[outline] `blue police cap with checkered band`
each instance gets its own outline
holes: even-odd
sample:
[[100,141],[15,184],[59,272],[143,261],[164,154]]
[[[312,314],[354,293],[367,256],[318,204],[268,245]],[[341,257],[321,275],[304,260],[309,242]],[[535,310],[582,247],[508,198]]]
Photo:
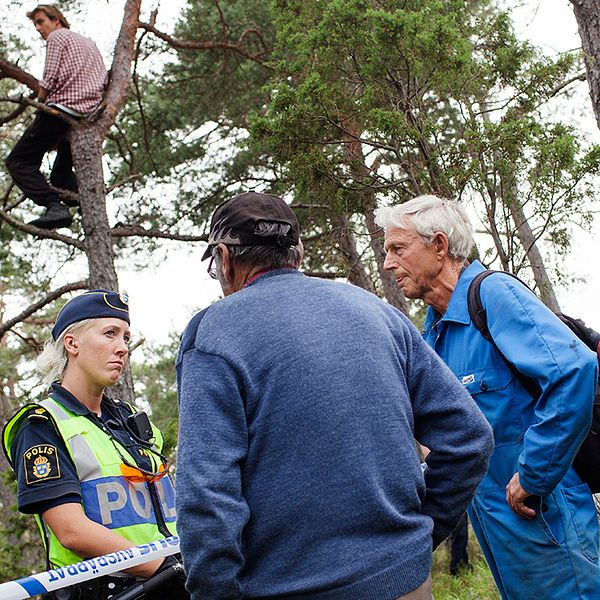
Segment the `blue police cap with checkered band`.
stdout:
[[61,310],[52,331],[53,340],[57,340],[64,331],[74,323],[88,319],[99,318],[112,317],[120,319],[130,323],[128,303],[128,299],[127,295],[107,290],[100,289],[98,290],[91,290],[70,300]]

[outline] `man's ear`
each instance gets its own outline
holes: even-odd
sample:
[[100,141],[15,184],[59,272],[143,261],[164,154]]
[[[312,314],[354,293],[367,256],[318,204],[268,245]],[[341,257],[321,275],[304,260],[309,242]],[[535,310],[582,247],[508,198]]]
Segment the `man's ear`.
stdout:
[[303,258],[304,254],[304,248],[303,244],[301,240],[299,240],[298,245],[297,243],[296,247],[299,251],[299,258],[298,263],[294,267],[299,268]]
[[448,248],[449,244],[447,236],[444,232],[439,231],[435,233],[432,244],[439,259],[443,258],[448,255]]
[[233,263],[228,247],[224,244],[219,244],[217,247],[217,251],[219,252],[221,257],[220,264],[223,276],[226,282],[230,285],[234,284],[233,283],[234,272]]

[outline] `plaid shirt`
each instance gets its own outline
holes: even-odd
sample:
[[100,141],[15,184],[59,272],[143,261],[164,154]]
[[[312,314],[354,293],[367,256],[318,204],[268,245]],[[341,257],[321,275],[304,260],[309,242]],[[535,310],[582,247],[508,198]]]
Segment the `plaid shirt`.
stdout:
[[107,73],[100,53],[95,43],[91,40],[66,28],[60,28],[50,33],[47,39],[47,44],[44,74],[40,84],[48,93],[46,103],[59,103],[82,113],[90,113],[101,101],[107,80]]

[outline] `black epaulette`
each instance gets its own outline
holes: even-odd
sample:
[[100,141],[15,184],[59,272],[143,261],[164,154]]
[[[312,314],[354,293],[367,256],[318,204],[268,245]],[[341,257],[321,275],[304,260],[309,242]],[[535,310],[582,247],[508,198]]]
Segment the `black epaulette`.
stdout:
[[27,417],[30,422],[35,422],[39,423],[49,421],[49,417],[46,409],[42,407],[33,410],[28,413]]

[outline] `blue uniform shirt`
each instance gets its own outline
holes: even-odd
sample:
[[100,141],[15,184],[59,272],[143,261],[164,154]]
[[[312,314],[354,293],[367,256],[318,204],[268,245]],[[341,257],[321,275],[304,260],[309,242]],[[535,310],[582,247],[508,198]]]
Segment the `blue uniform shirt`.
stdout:
[[[11,447],[11,451],[18,487],[17,499],[19,511],[28,514],[41,514],[52,507],[67,503],[81,503],[81,489],[75,466],[68,451],[65,443],[47,415],[31,411],[19,429]],[[101,404],[102,414],[100,418],[104,425],[119,442],[134,456],[139,467],[146,470],[152,469],[148,456],[142,456],[139,450],[139,445],[122,423],[132,412],[126,403],[104,396]],[[89,411],[74,395],[58,384],[53,383],[50,396],[68,410],[78,415],[86,416],[98,426],[98,417]],[[38,479],[31,476],[35,453],[31,450],[42,445],[52,471],[50,476]]]

